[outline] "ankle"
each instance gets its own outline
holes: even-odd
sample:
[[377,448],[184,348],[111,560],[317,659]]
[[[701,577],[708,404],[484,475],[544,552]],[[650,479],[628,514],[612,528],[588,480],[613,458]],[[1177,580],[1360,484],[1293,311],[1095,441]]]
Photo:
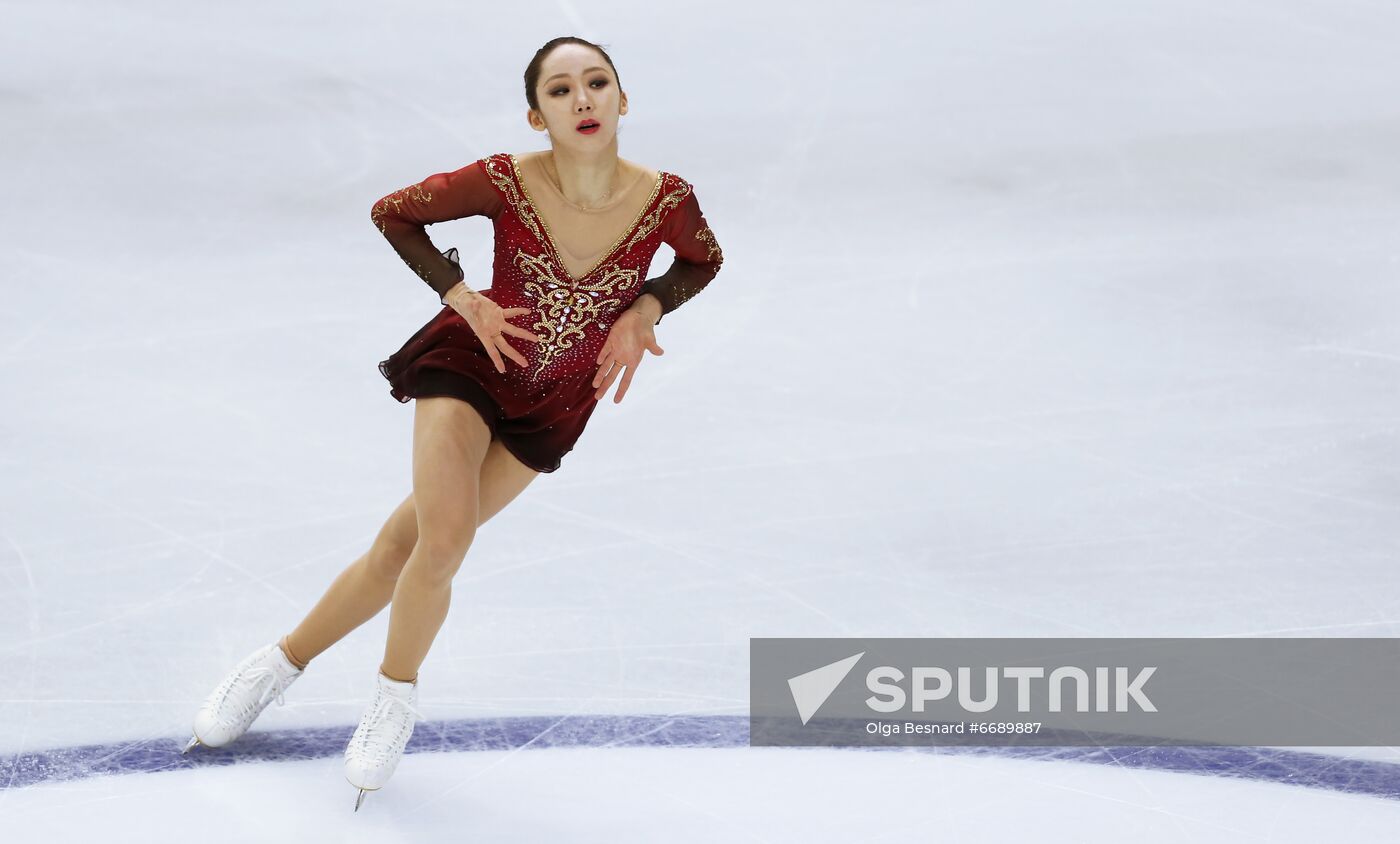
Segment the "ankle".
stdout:
[[299,670],[304,670],[309,663],[298,659],[291,651],[288,640],[290,636],[285,636],[279,641],[279,646],[289,661]]
[[385,671],[383,666],[381,665],[379,669],[379,673],[386,678],[392,681],[402,683],[416,683],[418,676],[416,672],[411,679],[401,679],[392,675]]

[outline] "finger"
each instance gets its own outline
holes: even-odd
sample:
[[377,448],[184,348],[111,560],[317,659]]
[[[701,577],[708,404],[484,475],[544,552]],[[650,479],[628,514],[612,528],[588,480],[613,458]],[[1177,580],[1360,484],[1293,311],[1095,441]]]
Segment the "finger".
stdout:
[[527,329],[507,323],[504,324],[503,331],[517,337],[533,340],[539,342],[543,339]]
[[528,362],[521,353],[516,350],[505,340],[503,336],[496,337],[498,347],[502,347],[508,357],[523,368],[528,367]]
[[614,361],[601,387],[595,395],[599,401],[603,398],[612,384],[616,379],[620,371],[620,369]]
[[653,339],[649,342],[647,347],[649,351],[656,355],[663,355],[664,351],[655,340],[654,336]]
[[611,337],[606,341],[597,358],[596,363],[602,366],[609,356],[612,345]]
[[614,403],[620,403],[625,395],[629,387],[638,365],[634,364],[631,366],[627,367],[625,374],[614,398]]
[[517,329],[524,332],[523,336],[527,336],[535,342],[543,342],[544,338],[540,335],[532,331],[521,326],[511,325],[512,329]]
[[488,354],[496,368],[498,372],[505,373],[505,367],[499,353],[495,347],[494,343],[486,342],[484,345]]
[[600,367],[593,380],[592,385],[595,390],[595,398],[601,398],[606,389],[600,386],[605,382],[608,365],[599,366]]
[[594,386],[597,386],[603,382],[603,375],[608,374],[608,367],[613,364],[599,362],[598,372],[595,372],[594,377]]

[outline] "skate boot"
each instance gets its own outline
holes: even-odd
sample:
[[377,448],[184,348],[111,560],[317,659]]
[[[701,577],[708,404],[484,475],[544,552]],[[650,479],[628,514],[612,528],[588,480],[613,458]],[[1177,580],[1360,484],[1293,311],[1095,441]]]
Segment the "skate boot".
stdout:
[[367,791],[378,790],[392,775],[412,734],[415,721],[423,716],[417,711],[417,683],[391,680],[380,672],[377,676],[375,697],[348,743],[344,757],[344,769],[347,780],[360,790],[355,806],[357,812]]
[[198,743],[208,747],[222,747],[242,736],[267,705],[275,698],[279,706],[284,704],[283,693],[304,672],[290,662],[277,642],[260,648],[240,662],[203,703],[195,717],[193,736],[182,752],[186,753]]

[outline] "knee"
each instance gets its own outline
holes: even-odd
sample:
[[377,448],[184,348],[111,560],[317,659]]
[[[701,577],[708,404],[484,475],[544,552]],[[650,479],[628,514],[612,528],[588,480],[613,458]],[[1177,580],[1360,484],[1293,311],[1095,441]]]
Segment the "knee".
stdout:
[[391,581],[398,580],[414,549],[413,544],[376,542],[367,557],[366,564],[370,573],[377,579]]
[[448,536],[437,536],[420,538],[410,561],[414,575],[435,582],[446,582],[451,580],[460,567],[471,544],[475,530]]

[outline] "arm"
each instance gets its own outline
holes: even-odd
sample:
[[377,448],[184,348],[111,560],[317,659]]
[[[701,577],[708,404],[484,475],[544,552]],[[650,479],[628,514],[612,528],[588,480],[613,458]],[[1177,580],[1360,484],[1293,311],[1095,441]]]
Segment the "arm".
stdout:
[[434,223],[471,216],[495,217],[500,209],[501,201],[478,160],[454,172],[439,173],[383,197],[372,206],[371,219],[400,257],[445,303],[450,290],[455,296],[459,288],[465,290],[464,275],[457,258],[457,249],[439,252],[427,235],[425,227]]
[[[723,260],[723,254],[703,215],[693,190],[670,215],[663,227],[663,239],[675,252],[673,263],[666,273],[646,281],[638,301],[648,314],[656,314],[654,324],[659,324],[662,317],[698,294],[720,270]],[[644,299],[649,293],[656,302]]]

